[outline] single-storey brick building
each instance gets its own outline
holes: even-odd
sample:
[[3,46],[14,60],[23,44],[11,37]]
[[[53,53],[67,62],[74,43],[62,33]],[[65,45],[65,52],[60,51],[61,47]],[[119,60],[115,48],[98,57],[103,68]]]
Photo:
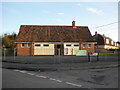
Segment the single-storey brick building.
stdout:
[[17,49],[17,55],[20,56],[38,55],[58,55],[60,53],[62,55],[76,55],[77,51],[80,50],[87,50],[87,52],[94,52],[94,46],[96,42],[94,41],[92,36],[89,30],[88,26],[77,26],[75,25],[75,21],[73,21],[72,24],[72,26],[68,26],[52,25],[21,25],[20,28],[18,35],[16,39]]

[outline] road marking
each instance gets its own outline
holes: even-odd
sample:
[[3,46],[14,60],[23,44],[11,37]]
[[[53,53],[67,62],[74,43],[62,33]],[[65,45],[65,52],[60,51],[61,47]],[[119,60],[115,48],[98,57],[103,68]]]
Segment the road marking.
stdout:
[[49,78],[49,80],[58,81],[56,82],[61,82],[63,81],[52,78]]
[[55,81],[57,79],[51,78],[48,79],[50,80],[54,80]]
[[55,80],[58,82],[63,82],[60,80]]
[[30,73],[26,73],[30,75],[34,75],[36,74]]
[[68,82],[64,82],[67,84],[74,86],[81,87],[83,85],[80,85]]
[[[32,73],[27,73],[27,71],[15,70],[12,71],[18,71],[22,73],[26,73],[30,75],[35,75],[36,77],[45,78],[43,79],[48,78],[50,80],[59,82],[63,82],[62,81],[57,79],[46,77],[47,76],[36,75]],[[82,85],[80,85],[68,82],[65,82],[66,84],[79,87],[82,87]]]
[[36,77],[46,78],[48,77],[44,76],[36,75]]
[[26,71],[20,71],[18,72],[25,73],[26,73]]

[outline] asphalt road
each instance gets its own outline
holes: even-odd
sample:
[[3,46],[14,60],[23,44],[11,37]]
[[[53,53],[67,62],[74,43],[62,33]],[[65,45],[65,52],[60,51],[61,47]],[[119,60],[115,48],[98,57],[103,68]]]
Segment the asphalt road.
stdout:
[[60,83],[60,81],[55,81],[48,79],[50,78],[45,78],[45,77],[40,75],[39,77],[39,75],[37,76],[38,75],[33,73],[35,72],[29,73],[31,72],[14,71],[16,70],[3,69],[3,75],[2,80],[3,78],[2,87],[3,88],[75,88],[75,86],[69,85],[64,83]]
[[3,69],[3,78],[2,76],[3,82],[2,81],[3,88],[90,88],[88,89],[97,88],[117,88],[118,86],[118,68],[107,68],[105,69],[100,69],[82,70],[77,70],[63,71],[45,72],[41,72],[27,71],[11,69]]

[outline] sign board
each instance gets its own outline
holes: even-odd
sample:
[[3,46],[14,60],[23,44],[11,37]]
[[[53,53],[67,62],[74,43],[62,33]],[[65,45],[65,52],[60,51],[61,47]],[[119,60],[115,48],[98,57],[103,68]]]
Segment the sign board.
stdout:
[[91,56],[98,56],[98,53],[93,53],[91,54],[89,55]]
[[79,50],[76,52],[76,56],[87,56],[87,50]]

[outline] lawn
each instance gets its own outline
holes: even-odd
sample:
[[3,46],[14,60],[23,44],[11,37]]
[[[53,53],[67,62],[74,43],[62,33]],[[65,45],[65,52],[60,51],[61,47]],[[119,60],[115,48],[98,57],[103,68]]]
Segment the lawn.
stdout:
[[99,53],[99,55],[102,55],[100,56],[105,55],[120,55],[120,53]]

